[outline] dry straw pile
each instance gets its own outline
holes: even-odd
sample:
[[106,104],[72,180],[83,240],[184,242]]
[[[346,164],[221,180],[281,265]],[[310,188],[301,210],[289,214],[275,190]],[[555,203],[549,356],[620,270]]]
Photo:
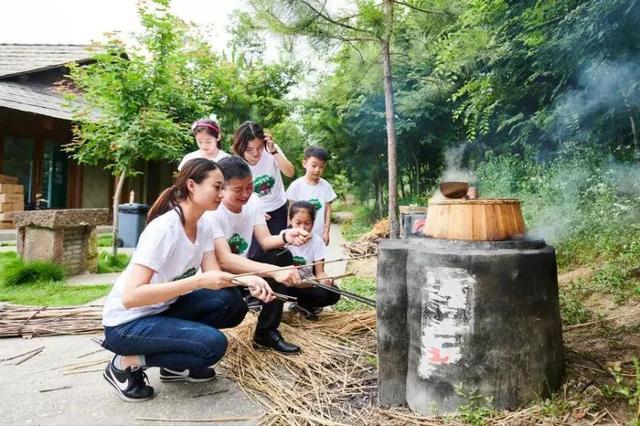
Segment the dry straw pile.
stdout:
[[102,332],[102,306],[94,305],[71,307],[41,307],[4,304],[0,304],[0,337],[29,337],[53,335],[78,334],[89,334]]
[[286,316],[280,329],[288,340],[301,346],[304,350],[301,354],[293,356],[281,355],[273,351],[255,350],[250,342],[256,321],[255,316],[248,317],[240,326],[225,332],[229,338],[229,348],[221,364],[227,374],[239,383],[242,388],[264,406],[267,412],[262,420],[263,424],[305,425],[309,424],[336,425],[371,424],[442,424],[426,418],[419,418],[405,409],[383,410],[376,406],[377,375],[376,362],[376,323],[375,310],[345,313],[331,312],[323,314],[318,322],[304,321],[295,316]]

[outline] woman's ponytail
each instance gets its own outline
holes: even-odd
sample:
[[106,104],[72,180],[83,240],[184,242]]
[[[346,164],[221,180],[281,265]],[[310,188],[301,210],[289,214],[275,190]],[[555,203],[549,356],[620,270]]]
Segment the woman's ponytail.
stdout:
[[211,171],[215,171],[219,168],[215,162],[204,158],[197,158],[188,161],[182,168],[177,177],[175,184],[163,191],[151,207],[147,216],[147,224],[163,214],[171,210],[176,209],[180,217],[182,223],[185,224],[185,219],[181,208],[179,202],[188,199],[190,195],[187,185],[187,180],[192,180],[199,184],[205,179]]

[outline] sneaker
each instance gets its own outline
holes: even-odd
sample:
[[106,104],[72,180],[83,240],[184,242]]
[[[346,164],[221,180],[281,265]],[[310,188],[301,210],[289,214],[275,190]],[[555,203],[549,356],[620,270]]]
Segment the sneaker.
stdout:
[[211,381],[215,378],[216,374],[214,368],[206,367],[202,368],[179,370],[173,370],[166,368],[160,368],[160,380],[163,382],[178,382],[183,381],[195,383]]
[[154,395],[154,388],[148,385],[149,381],[147,376],[141,367],[133,368],[129,367],[124,370],[120,370],[114,366],[112,361],[107,366],[103,374],[104,378],[116,389],[120,398],[129,402],[139,402],[151,399]]

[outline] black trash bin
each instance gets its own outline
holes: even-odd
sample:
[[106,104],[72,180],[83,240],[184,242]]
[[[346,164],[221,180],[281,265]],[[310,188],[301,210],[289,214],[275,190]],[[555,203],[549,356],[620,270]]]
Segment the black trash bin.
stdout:
[[118,244],[119,247],[136,247],[139,238],[145,226],[146,217],[149,207],[148,205],[135,203],[119,204],[118,223],[119,221]]

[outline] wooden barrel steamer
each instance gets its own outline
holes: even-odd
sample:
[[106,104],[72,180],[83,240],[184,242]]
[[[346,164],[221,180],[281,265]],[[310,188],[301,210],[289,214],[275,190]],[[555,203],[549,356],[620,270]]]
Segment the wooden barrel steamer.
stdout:
[[479,199],[475,200],[453,199],[431,200],[429,205],[427,218],[424,228],[424,234],[429,237],[445,239],[476,241],[496,241],[521,238],[525,235],[525,226],[519,200],[513,199]]

